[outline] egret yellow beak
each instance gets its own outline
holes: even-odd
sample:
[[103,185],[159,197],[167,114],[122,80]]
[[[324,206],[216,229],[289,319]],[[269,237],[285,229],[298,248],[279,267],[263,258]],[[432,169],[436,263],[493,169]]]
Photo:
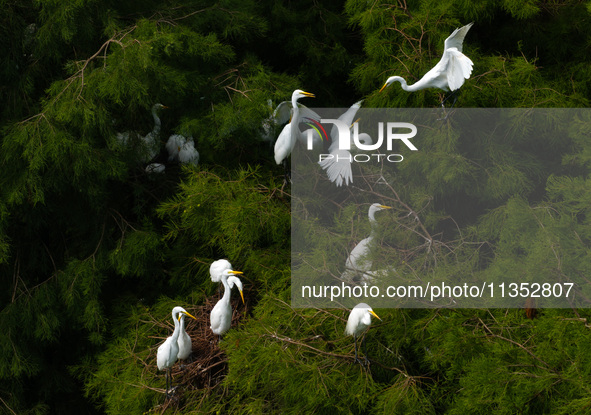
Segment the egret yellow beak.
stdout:
[[302,93],[307,97],[315,98],[315,95],[311,93],[303,91]]
[[381,321],[381,319],[373,310],[369,310],[369,312],[379,320]]
[[195,317],[187,312],[182,313],[186,315],[187,315],[187,316],[192,318],[196,320],[196,317]]
[[378,91],[381,92],[385,89],[388,84],[386,83],[381,87],[382,88]]
[[239,290],[243,304],[245,304],[244,298],[242,290]]
[[385,209],[392,209],[392,207],[384,205],[380,205],[380,208]]
[[353,127],[355,123],[359,122],[361,118],[359,118],[353,122],[350,127],[351,129]]
[[164,105],[163,104],[161,108],[166,109],[170,108],[169,107]]
[[238,275],[241,274],[242,274],[244,273],[240,271],[236,271],[232,270],[231,272],[230,270],[230,273]]

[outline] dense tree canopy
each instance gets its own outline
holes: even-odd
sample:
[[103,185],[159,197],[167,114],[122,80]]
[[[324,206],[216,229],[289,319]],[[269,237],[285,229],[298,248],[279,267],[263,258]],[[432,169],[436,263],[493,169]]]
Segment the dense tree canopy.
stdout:
[[[480,1],[450,0],[351,1],[187,1],[0,0],[0,98],[4,105],[0,118],[0,332],[0,406],[2,413],[36,414],[57,413],[353,413],[358,414],[585,413],[591,402],[591,338],[588,309],[500,309],[376,309],[383,322],[375,322],[367,336],[372,371],[353,363],[353,340],[343,336],[348,310],[291,307],[290,229],[292,208],[301,213],[301,200],[292,200],[282,167],[276,165],[262,126],[276,105],[298,88],[315,93],[314,107],[346,107],[363,98],[365,107],[435,108],[444,95],[433,88],[408,94],[395,85],[383,93],[377,91],[389,75],[400,75],[416,81],[440,59],[444,40],[455,28],[474,21],[463,48],[475,64],[472,76],[463,86],[456,106],[470,108],[586,108],[591,96],[591,3],[577,0]],[[396,171],[389,196],[396,213],[386,221],[396,233],[383,236],[397,262],[438,278],[459,273],[479,273],[488,277],[529,280],[539,274],[586,279],[591,278],[591,138],[588,115],[583,111],[565,135],[517,134],[498,141],[485,137],[469,142],[454,136],[422,143],[421,153]],[[156,348],[171,332],[170,310],[179,304],[199,319],[188,323],[197,358],[184,369],[175,368],[176,399],[164,401],[164,374],[156,369]],[[246,305],[234,298],[234,326],[219,345],[209,329],[207,314],[220,295],[209,277],[209,265],[217,258],[228,258],[244,275]],[[349,236],[339,246],[361,239],[368,229],[365,205],[334,213],[334,228]],[[198,166],[169,162],[164,144],[171,134],[192,136],[201,159]],[[143,137],[154,129],[153,104],[162,103],[159,154],[146,162]],[[310,220],[309,236],[315,249],[323,249],[336,238]],[[145,172],[148,161],[167,165],[163,174]],[[427,235],[437,243],[427,252],[416,235]],[[313,190],[321,192],[334,186],[324,179]],[[580,287],[580,295],[591,296],[589,287]],[[421,212],[410,221],[409,212]]]

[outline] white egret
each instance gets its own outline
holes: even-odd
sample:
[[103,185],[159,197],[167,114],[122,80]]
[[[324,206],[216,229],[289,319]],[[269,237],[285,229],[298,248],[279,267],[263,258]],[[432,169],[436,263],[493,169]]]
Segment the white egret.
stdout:
[[473,23],[469,24],[455,30],[445,41],[443,54],[439,62],[418,81],[411,85],[407,85],[407,82],[401,76],[390,76],[380,90],[380,92],[395,81],[399,82],[405,91],[412,92],[428,88],[438,88],[447,92],[451,90],[453,92],[459,89],[470,76],[472,72],[473,62],[466,56],[462,52],[463,42],[468,30],[472,27]]
[[[327,173],[329,179],[339,187],[344,184],[345,186],[353,182],[352,166],[351,163],[352,157],[350,151],[339,148],[339,135],[337,126],[333,126],[331,130],[331,144],[329,148],[329,157],[325,158],[318,163]],[[361,106],[362,100],[353,104],[346,112],[341,115],[338,119],[347,125],[354,126],[353,121],[357,112]],[[359,141],[366,145],[373,144],[371,137],[366,132],[358,135]],[[352,136],[349,137],[352,145]]]
[[376,236],[377,221],[374,215],[379,211],[387,209],[391,209],[391,207],[377,203],[373,203],[368,210],[368,216],[371,227],[371,231],[369,236],[358,243],[350,253],[345,263],[346,269],[341,278],[344,280],[352,281],[353,277],[360,273],[361,273],[361,280],[370,281],[373,274],[371,268],[373,263],[368,257],[373,247],[374,240]]
[[180,149],[178,157],[181,164],[192,164],[197,167],[199,160],[199,155],[198,151],[194,148],[194,141],[192,137],[190,137],[183,145]]
[[[183,308],[178,306],[173,308],[172,312],[172,316],[174,323],[174,330],[172,335],[167,338],[163,344],[158,347],[157,356],[157,366],[159,370],[166,370],[166,395],[169,396],[169,391],[172,386],[171,369],[174,363],[177,361],[179,352],[179,337],[181,333],[180,321],[181,317],[185,315],[195,319],[195,317],[191,315]],[[182,331],[184,334],[184,326]]]
[[223,296],[213,308],[210,315],[210,327],[214,333],[221,336],[227,332],[231,326],[232,314],[232,309],[230,303],[230,298],[231,288],[227,279],[233,275],[241,274],[243,272],[227,269],[222,272],[221,281],[224,286],[224,292]]
[[[160,140],[161,122],[158,113],[161,109],[169,108],[159,103],[153,105],[151,112],[154,120],[154,129],[145,136],[139,136],[140,146],[138,158],[145,163],[149,162],[157,156],[160,151]],[[121,133],[117,133],[116,137],[120,144],[124,146],[128,145],[130,137],[130,132],[128,131]]]
[[286,173],[287,171],[287,158],[291,153],[300,134],[299,125],[300,111],[297,102],[300,98],[307,97],[315,97],[313,94],[297,89],[292,94],[291,104],[293,109],[291,120],[283,129],[276,140],[274,148],[274,156],[275,160],[278,165],[283,163]]
[[183,164],[190,164],[197,165],[199,161],[199,154],[194,145],[194,140],[192,136],[187,137],[177,134],[172,134],[169,138],[165,146],[169,155],[168,162],[177,161]]
[[178,155],[182,146],[186,142],[186,138],[182,135],[178,134],[172,134],[168,139],[165,147],[169,155],[168,160],[170,162],[174,161],[178,161]]
[[[360,303],[353,308],[349,316],[345,330],[345,335],[351,335],[354,337],[355,345],[355,361],[356,361],[363,365],[363,363],[359,360],[358,355],[357,338],[368,329],[371,324],[371,315],[381,320],[371,307],[365,303]],[[366,361],[368,360],[366,351],[364,349],[364,357]],[[365,344],[365,335],[363,335],[362,348]]]

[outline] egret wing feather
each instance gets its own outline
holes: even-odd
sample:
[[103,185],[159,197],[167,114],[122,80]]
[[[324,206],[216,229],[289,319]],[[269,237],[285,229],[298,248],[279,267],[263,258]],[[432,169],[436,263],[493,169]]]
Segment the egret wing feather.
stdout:
[[459,88],[464,84],[465,80],[469,78],[472,72],[473,62],[467,57],[456,49],[452,48],[446,51],[448,56],[448,61],[447,80],[450,90],[453,91]]
[[460,52],[462,52],[463,42],[466,35],[470,28],[472,27],[473,23],[470,23],[462,27],[455,29],[449,37],[445,41],[444,46],[444,50],[447,50],[451,48],[456,48]]
[[353,183],[353,178],[351,162],[350,160],[351,156],[350,152],[346,150],[341,150],[337,149],[330,153],[333,157],[324,159],[318,163],[327,173],[328,179],[339,187],[343,185],[347,186],[348,184]]
[[292,110],[291,101],[284,101],[280,103],[275,109],[273,113],[273,117],[277,125],[286,124],[291,118]]

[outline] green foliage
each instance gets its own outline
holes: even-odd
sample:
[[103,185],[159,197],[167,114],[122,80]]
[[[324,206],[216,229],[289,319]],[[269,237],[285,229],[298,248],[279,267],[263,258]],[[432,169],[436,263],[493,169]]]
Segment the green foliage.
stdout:
[[[0,97],[4,105],[0,121],[0,322],[0,406],[5,413],[305,413],[348,414],[585,413],[590,405],[591,361],[588,309],[538,309],[537,318],[528,321],[522,308],[536,305],[512,303],[509,310],[382,309],[366,336],[371,372],[353,361],[353,339],[343,335],[347,311],[291,308],[291,270],[305,270],[310,284],[334,267],[370,231],[366,207],[378,196],[394,209],[379,217],[381,250],[368,257],[377,266],[394,265],[400,281],[484,278],[488,281],[589,278],[591,230],[591,147],[588,112],[507,112],[499,122],[507,131],[505,135],[458,134],[452,121],[438,123],[438,133],[422,138],[420,151],[383,178],[389,187],[362,197],[348,193],[327,208],[319,196],[334,192],[334,186],[315,176],[293,200],[262,127],[276,105],[298,87],[317,94],[312,106],[346,107],[363,97],[367,107],[436,108],[444,95],[433,89],[408,94],[396,85],[377,93],[387,76],[400,75],[414,83],[440,59],[444,41],[454,28],[475,21],[464,43],[464,52],[474,61],[474,73],[462,88],[456,106],[464,108],[572,108],[590,105],[591,14],[589,4],[574,1],[337,1],[265,2],[222,0],[116,2],[40,0],[0,1]],[[218,299],[207,272],[212,261],[226,256],[243,275],[247,304],[239,321],[221,341],[219,373],[208,385],[181,384],[182,400],[163,403],[164,378],[155,365],[156,348],[171,332],[170,311],[173,306],[203,307]],[[161,111],[160,153],[153,160],[167,165],[164,175],[146,174],[140,139],[155,128],[150,109],[158,101],[169,108]],[[191,135],[202,158],[198,167],[170,163],[163,144],[172,133]],[[302,217],[294,243],[306,247],[306,255],[290,261],[291,215]],[[591,288],[577,288],[576,301],[589,302]],[[123,144],[116,134],[129,131],[130,145]],[[200,308],[203,325],[208,315]]]

